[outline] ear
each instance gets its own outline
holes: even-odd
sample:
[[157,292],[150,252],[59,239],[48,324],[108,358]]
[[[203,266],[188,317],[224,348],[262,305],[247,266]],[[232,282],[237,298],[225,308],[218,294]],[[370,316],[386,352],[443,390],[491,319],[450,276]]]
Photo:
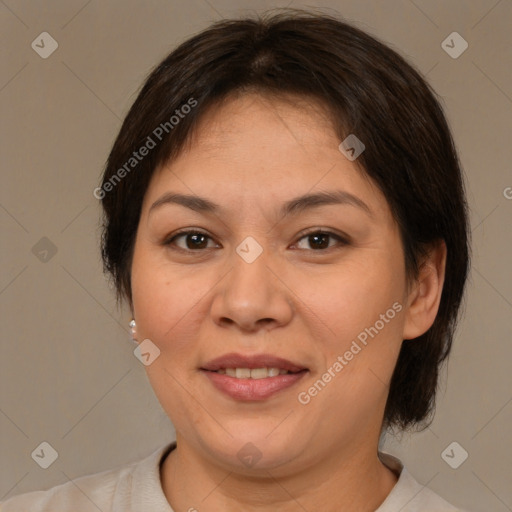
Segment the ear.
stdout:
[[426,332],[433,324],[438,311],[444,282],[447,250],[444,240],[439,240],[431,249],[420,267],[419,274],[409,293],[407,303],[408,304],[405,317],[403,337],[404,340],[417,338]]

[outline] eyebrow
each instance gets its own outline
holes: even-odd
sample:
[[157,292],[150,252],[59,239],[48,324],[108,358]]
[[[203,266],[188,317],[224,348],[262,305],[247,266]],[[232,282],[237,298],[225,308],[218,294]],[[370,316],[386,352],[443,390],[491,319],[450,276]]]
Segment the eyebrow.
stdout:
[[[290,215],[297,215],[309,209],[326,205],[333,205],[337,204],[354,206],[362,210],[371,217],[373,217],[372,211],[366,203],[356,196],[348,192],[341,190],[334,190],[302,195],[286,202],[281,206],[279,214],[280,218]],[[154,202],[150,207],[149,214],[155,209],[167,204],[177,204],[188,208],[194,211],[202,213],[221,213],[222,207],[208,199],[195,195],[191,195],[168,192]]]

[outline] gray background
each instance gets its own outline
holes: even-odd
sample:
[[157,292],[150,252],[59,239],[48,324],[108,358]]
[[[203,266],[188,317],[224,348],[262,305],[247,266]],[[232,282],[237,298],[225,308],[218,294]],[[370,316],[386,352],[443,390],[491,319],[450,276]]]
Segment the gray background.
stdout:
[[[129,339],[127,311],[117,311],[113,294],[103,276],[99,256],[99,202],[91,195],[122,119],[148,71],[177,44],[215,20],[274,7],[312,7],[335,10],[361,28],[383,39],[421,70],[442,97],[466,173],[472,225],[474,258],[463,321],[460,325],[451,359],[443,373],[435,422],[422,433],[386,440],[386,449],[402,458],[414,476],[450,501],[471,511],[512,511],[511,462],[511,343],[512,283],[510,277],[512,189],[511,159],[512,107],[512,4],[511,0],[435,1],[324,1],[315,3],[218,0],[152,1],[55,0],[50,2],[7,0],[0,4],[0,25],[2,34],[0,87],[2,158],[2,190],[0,200],[0,222],[3,229],[0,286],[2,356],[0,362],[0,440],[1,446],[0,499],[31,490],[45,488],[141,458],[175,437],[173,427],[154,396]],[[30,455],[43,440],[53,445],[59,457],[48,469],[39,468]],[[455,30],[470,44],[467,50],[455,60],[444,51],[440,43]],[[455,440],[470,456],[458,469],[452,469],[440,455]],[[60,46],[45,60],[30,45],[45,30]]]

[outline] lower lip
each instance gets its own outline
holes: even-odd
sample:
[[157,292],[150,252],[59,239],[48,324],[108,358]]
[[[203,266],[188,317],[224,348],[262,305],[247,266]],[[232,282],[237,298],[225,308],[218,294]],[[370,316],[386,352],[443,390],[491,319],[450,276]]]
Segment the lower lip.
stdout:
[[220,374],[216,372],[201,370],[210,380],[215,387],[226,394],[235,399],[241,400],[252,401],[264,400],[277,393],[297,383],[307,373],[307,369],[298,373],[281,375],[259,379],[250,379],[252,378],[240,379],[232,377],[225,374]]

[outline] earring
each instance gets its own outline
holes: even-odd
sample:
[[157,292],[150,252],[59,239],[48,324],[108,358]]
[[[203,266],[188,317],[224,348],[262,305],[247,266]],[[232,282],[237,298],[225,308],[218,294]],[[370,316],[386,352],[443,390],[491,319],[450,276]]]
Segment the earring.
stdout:
[[136,323],[134,319],[132,319],[129,323],[130,328],[131,332],[131,336],[133,341],[136,341]]

